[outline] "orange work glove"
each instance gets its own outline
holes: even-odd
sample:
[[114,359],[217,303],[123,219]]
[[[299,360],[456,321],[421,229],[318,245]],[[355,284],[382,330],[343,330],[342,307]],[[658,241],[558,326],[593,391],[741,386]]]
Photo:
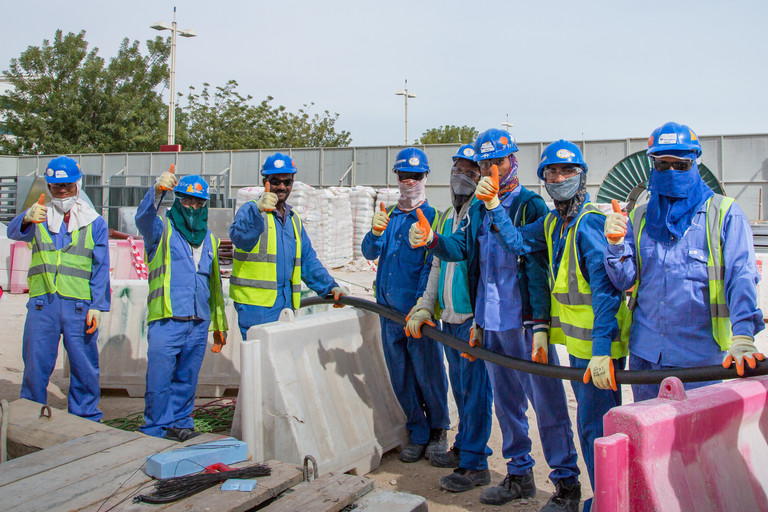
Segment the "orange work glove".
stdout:
[[604,356],[592,356],[589,363],[583,378],[583,384],[589,383],[591,375],[593,384],[600,389],[608,389],[617,390],[613,362],[611,356],[608,355]]
[[217,353],[221,352],[222,348],[226,343],[227,335],[227,331],[214,331],[213,333],[214,343],[211,349],[212,352]]
[[732,343],[722,364],[724,368],[729,368],[735,361],[738,376],[744,376],[745,362],[753,370],[756,366],[756,361],[761,361],[765,360],[765,355],[759,352],[752,337],[743,335],[734,335],[732,338]]
[[23,222],[29,222],[38,224],[43,222],[46,218],[47,214],[47,208],[45,205],[45,195],[44,193],[40,195],[39,200],[28,209],[23,219]]
[[434,233],[429,222],[419,207],[416,212],[419,220],[411,225],[409,232],[409,241],[412,248],[416,248],[428,245],[434,238]]
[[608,241],[612,245],[617,245],[622,243],[626,234],[626,218],[622,212],[619,204],[617,200],[613,199],[612,201],[613,213],[607,215],[604,227],[604,233]]
[[485,203],[486,209],[490,210],[501,204],[498,197],[499,187],[499,173],[497,165],[491,165],[491,176],[483,176],[480,180],[476,188],[475,194],[477,198]]
[[384,202],[380,202],[380,210],[375,212],[372,221],[372,232],[375,236],[379,236],[383,233],[387,226],[389,221],[389,215],[387,215],[385,205],[384,207]]
[[[470,347],[482,347],[483,335],[483,329],[477,326],[478,325],[473,325],[470,331],[470,336],[469,343]],[[476,356],[473,356],[467,353],[461,353],[461,357],[467,358],[470,362],[474,362],[477,358]]]

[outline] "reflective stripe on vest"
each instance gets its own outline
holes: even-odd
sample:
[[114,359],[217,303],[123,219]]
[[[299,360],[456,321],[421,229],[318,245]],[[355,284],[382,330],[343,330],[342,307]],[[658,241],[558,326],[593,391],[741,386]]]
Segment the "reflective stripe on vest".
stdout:
[[[278,286],[277,279],[277,234],[274,213],[266,212],[261,214],[266,228],[262,233],[255,247],[249,253],[235,247],[234,254],[232,275],[230,279],[230,296],[235,302],[266,307],[271,307],[276,303]],[[296,251],[291,278],[292,307],[297,310],[300,306],[301,278],[301,219],[295,211],[291,216],[296,244]]]
[[[708,253],[707,266],[710,312],[712,319],[713,337],[723,351],[730,347],[732,331],[731,330],[730,313],[726,303],[724,282],[725,270],[722,249],[721,232],[724,219],[734,200],[715,193],[705,204],[706,208],[707,240]],[[637,297],[640,281],[642,263],[639,249],[641,234],[645,226],[645,215],[649,204],[645,203],[634,209],[630,214],[630,220],[632,224],[635,249],[636,279],[629,303],[630,312],[634,312],[637,302]]]
[[92,234],[92,224],[80,228],[71,234],[71,243],[60,250],[56,250],[49,232],[43,224],[37,224],[35,231],[35,235],[32,245],[32,253],[28,275],[29,296],[33,297],[49,293],[57,293],[64,297],[83,300],[91,300],[90,280],[92,272],[94,242]]
[[[592,330],[594,322],[591,289],[580,268],[576,235],[580,222],[586,214],[605,215],[589,201],[584,206],[573,227],[569,228],[567,233],[561,261],[556,276],[554,272],[554,258],[553,237],[558,217],[551,212],[545,217],[544,230],[546,237],[549,266],[548,270],[551,298],[550,343],[564,344],[570,354],[582,359],[590,359],[592,355]],[[611,345],[611,357],[616,358],[627,356],[628,351],[629,323],[629,313],[623,299],[616,316],[620,329],[619,334]]]

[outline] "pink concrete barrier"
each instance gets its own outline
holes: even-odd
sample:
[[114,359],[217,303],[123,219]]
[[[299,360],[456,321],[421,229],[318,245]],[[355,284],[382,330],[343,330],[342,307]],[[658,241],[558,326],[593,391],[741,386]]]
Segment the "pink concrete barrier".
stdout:
[[[128,240],[121,240],[109,239],[110,267],[111,278],[115,280],[136,279],[140,279],[139,271],[135,264],[134,259],[132,246]],[[143,240],[135,240],[136,249],[143,254],[144,247]]]
[[593,509],[597,512],[694,511],[763,511],[768,510],[768,394],[768,376],[734,380],[686,392],[680,381],[674,377],[664,380],[659,398],[612,409],[604,417],[604,437],[595,441],[595,495]]
[[12,244],[11,255],[10,293],[26,293],[29,289],[27,283],[27,276],[31,259],[31,251],[28,247],[26,242],[17,241]]

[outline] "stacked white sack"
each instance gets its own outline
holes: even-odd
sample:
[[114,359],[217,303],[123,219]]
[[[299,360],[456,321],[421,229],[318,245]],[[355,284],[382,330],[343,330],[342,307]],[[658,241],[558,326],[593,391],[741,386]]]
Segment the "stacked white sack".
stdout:
[[257,200],[262,194],[265,188],[261,186],[252,186],[250,187],[245,187],[238,190],[236,196],[236,204],[235,213],[245,202],[252,200]]
[[353,236],[352,238],[353,252],[354,259],[359,259],[363,257],[361,250],[361,246],[363,239],[370,229],[376,205],[375,201],[376,195],[375,190],[371,187],[357,186],[347,190],[350,198]]
[[400,195],[399,189],[395,188],[386,188],[382,189],[379,189],[375,192],[377,193],[375,203],[375,207],[378,208],[380,203],[384,202],[385,207],[396,205]]
[[350,202],[347,195],[329,190],[319,190],[299,182],[295,182],[289,202],[300,215],[304,224],[305,229],[319,258],[325,266],[332,268],[345,265],[351,260],[352,254],[351,231],[352,231]]

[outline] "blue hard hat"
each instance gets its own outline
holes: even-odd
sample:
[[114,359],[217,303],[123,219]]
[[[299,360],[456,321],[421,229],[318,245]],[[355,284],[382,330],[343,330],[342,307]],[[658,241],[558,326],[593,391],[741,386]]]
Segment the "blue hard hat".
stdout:
[[395,163],[393,169],[394,172],[401,171],[423,173],[428,173],[430,170],[426,154],[420,149],[414,147],[410,147],[402,150],[397,154]]
[[475,157],[475,161],[479,162],[483,160],[505,157],[519,150],[514,138],[510,133],[505,130],[497,129],[488,129],[479,135],[474,144]]
[[539,179],[544,180],[543,171],[545,167],[555,164],[570,164],[581,167],[585,173],[588,171],[588,167],[578,146],[572,142],[561,139],[550,144],[543,150],[537,172]]
[[673,151],[694,152],[697,158],[702,155],[702,149],[697,136],[691,128],[686,125],[679,124],[674,122],[669,122],[653,130],[648,142],[647,156]]
[[276,153],[267,158],[262,166],[261,173],[264,176],[275,174],[280,174],[287,173],[292,174],[297,172],[294,162],[290,156],[280,153]]
[[465,144],[460,146],[456,154],[452,158],[454,163],[459,159],[465,159],[474,162],[476,154],[474,148],[474,144]]
[[45,173],[45,178],[47,183],[73,183],[77,181],[82,177],[82,173],[76,160],[66,156],[60,156],[51,160],[48,164]]
[[207,200],[209,199],[208,186],[204,179],[197,175],[189,175],[180,179],[177,185],[174,189],[175,194],[176,193]]

